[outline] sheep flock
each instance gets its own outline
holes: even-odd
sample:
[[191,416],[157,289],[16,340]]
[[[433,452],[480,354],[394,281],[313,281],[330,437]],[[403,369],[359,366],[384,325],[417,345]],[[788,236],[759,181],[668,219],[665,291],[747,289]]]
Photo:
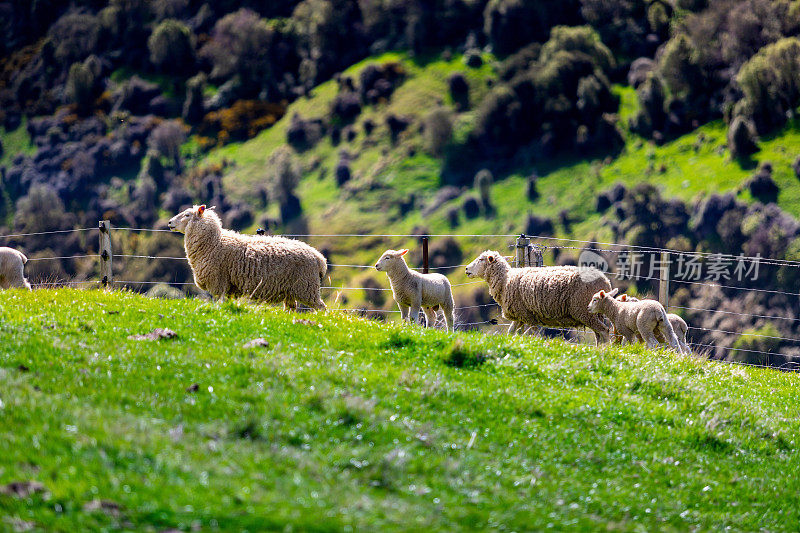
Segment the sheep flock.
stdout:
[[[598,269],[569,266],[513,268],[498,251],[484,251],[464,269],[468,278],[481,278],[487,283],[490,295],[501,308],[503,317],[510,321],[508,335],[518,334],[530,327],[591,329],[597,345],[612,342],[645,342],[651,349],[664,344],[680,353],[689,353],[686,337],[687,325],[679,316],[667,313],[662,304],[652,299],[641,300],[623,295],[616,297],[618,289],[612,289],[609,279]],[[223,228],[221,220],[213,207],[196,205],[175,215],[168,222],[169,230],[184,234],[184,248],[197,287],[218,299],[242,297],[269,304],[283,303],[285,310],[296,310],[298,304],[316,310],[327,309],[320,293],[327,271],[327,260],[319,251],[302,241],[276,236],[246,235]],[[387,274],[394,299],[404,320],[415,322],[424,314],[427,327],[434,327],[439,309],[443,312],[445,329],[452,332],[455,328],[454,312],[455,306],[450,282],[444,275],[419,273],[409,268],[404,259],[408,249],[385,251],[373,267]],[[32,288],[22,273],[27,257],[13,248],[0,247],[0,288]]]

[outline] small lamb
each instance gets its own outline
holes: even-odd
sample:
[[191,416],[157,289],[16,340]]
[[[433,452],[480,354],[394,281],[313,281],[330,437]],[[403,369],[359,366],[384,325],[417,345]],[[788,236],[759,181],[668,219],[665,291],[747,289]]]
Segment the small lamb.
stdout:
[[403,257],[409,250],[397,250],[387,250],[376,263],[375,268],[379,271],[385,271],[388,275],[394,298],[400,310],[402,318],[414,322],[418,319],[420,308],[424,310],[427,327],[432,327],[436,319],[436,311],[441,307],[443,311],[448,331],[454,331],[454,301],[450,281],[442,274],[424,274],[413,271],[408,267]]
[[587,327],[594,332],[597,344],[609,342],[610,326],[604,318],[588,312],[587,307],[593,295],[599,290],[611,290],[611,283],[604,274],[597,269],[568,266],[512,268],[503,256],[496,251],[485,251],[465,268],[467,277],[484,279],[488,283],[490,295],[501,307],[503,317],[511,321],[507,334],[513,334],[527,325],[568,328],[573,327]]
[[295,309],[297,302],[315,309],[326,309],[320,295],[321,282],[327,272],[327,261],[319,251],[304,242],[281,237],[245,235],[222,228],[220,217],[211,208],[201,205],[189,208],[173,217],[168,224],[170,230],[185,233],[184,243],[186,254],[197,286],[218,298],[244,296],[266,303],[284,303],[284,309]]
[[12,248],[6,247],[0,247],[0,289],[17,288],[26,288],[30,291],[31,287],[24,275],[24,265],[28,260],[24,254]]
[[[679,315],[672,313],[667,313],[667,317],[676,335],[681,348],[684,353],[688,353],[691,351],[686,341],[686,338],[688,330],[688,325]],[[627,294],[623,294],[616,297],[617,301],[628,302],[636,302],[640,300],[638,298],[629,296]],[[662,335],[659,329],[655,333],[656,339],[661,343],[666,343],[666,339]],[[643,339],[639,337],[639,341],[643,342]]]
[[634,302],[629,301],[623,302],[615,299],[618,289],[608,292],[601,290],[593,296],[588,306],[589,312],[604,315],[610,319],[615,329],[629,342],[635,342],[640,336],[649,348],[656,348],[659,344],[655,334],[658,329],[668,345],[680,353],[683,352],[663,306],[655,300],[646,300]]

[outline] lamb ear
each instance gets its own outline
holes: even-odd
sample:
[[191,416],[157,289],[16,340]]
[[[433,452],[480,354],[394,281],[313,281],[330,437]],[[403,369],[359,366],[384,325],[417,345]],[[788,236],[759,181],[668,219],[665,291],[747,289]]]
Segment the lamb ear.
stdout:
[[202,205],[200,205],[197,210],[197,215],[202,217],[206,209],[206,205],[204,204]]
[[609,291],[609,296],[614,297],[619,292],[619,288],[614,288],[610,293]]
[[399,255],[402,256],[406,255],[409,251],[408,249],[401,249]]

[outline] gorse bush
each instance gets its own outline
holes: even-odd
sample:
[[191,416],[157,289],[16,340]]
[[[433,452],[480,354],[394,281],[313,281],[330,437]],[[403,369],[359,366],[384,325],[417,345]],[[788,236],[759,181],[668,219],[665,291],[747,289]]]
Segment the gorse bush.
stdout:
[[452,117],[450,111],[442,107],[438,107],[428,113],[424,120],[424,127],[423,136],[426,149],[433,155],[440,156],[451,140],[453,130]]

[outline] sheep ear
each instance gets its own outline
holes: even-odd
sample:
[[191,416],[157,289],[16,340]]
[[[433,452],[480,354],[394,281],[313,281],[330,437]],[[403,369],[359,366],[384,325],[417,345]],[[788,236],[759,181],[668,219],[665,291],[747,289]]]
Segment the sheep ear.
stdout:
[[619,291],[619,289],[618,288],[614,288],[610,293],[609,291],[609,296],[614,297]]
[[197,215],[202,217],[206,209],[206,205],[204,204],[202,205],[200,205],[197,210]]
[[399,255],[402,256],[406,255],[409,251],[408,249],[402,249],[401,251],[400,249]]

